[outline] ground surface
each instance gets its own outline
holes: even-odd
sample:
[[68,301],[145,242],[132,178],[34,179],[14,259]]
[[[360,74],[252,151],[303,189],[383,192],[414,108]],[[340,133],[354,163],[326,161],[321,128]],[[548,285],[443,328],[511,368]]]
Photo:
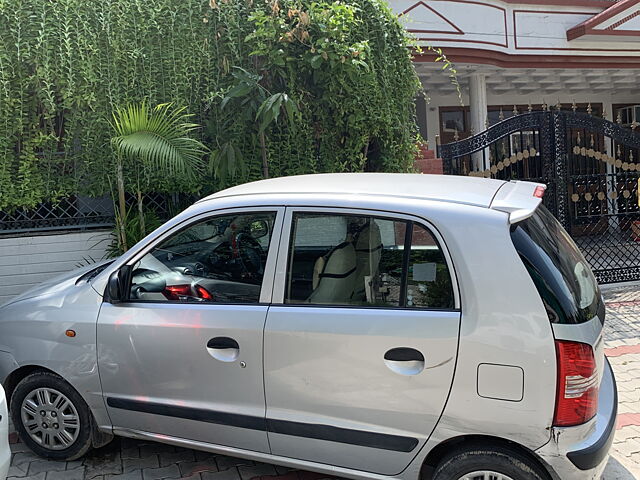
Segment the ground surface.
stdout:
[[[38,480],[143,480],[177,479],[202,480],[318,480],[328,477],[308,472],[295,471],[280,467],[174,447],[156,443],[140,442],[127,439],[117,439],[109,445],[93,452],[80,461],[70,462],[49,462],[34,456],[18,439],[16,434],[12,432],[11,437],[13,456],[8,478]],[[615,372],[619,394],[619,412],[616,435],[612,450],[612,456],[602,479],[609,480],[621,480],[640,479],[640,285],[628,285],[623,287],[605,289],[604,293],[608,311],[605,333],[606,352]]]

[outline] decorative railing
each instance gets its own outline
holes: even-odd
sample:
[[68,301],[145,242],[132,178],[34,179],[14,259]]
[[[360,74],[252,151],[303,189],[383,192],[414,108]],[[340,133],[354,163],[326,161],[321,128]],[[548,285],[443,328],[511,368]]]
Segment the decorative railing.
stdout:
[[[107,196],[99,198],[94,198],[82,196],[72,196],[53,202],[42,203],[35,208],[27,209],[19,209],[9,212],[0,212],[0,235],[5,236],[35,232],[64,231],[72,231],[113,227],[114,221],[114,206],[111,198]],[[160,219],[164,220],[169,218],[192,200],[189,195],[178,195],[146,194],[144,200],[145,209],[153,211]],[[132,196],[126,200],[130,206],[134,206],[135,200]]]
[[503,121],[472,137],[437,147],[445,173],[509,180],[516,179],[545,183],[548,187],[544,197],[545,203],[581,247],[600,281],[607,282],[640,279],[640,204],[638,183],[640,179],[640,135],[636,124],[630,128],[587,113],[545,110],[517,115]]

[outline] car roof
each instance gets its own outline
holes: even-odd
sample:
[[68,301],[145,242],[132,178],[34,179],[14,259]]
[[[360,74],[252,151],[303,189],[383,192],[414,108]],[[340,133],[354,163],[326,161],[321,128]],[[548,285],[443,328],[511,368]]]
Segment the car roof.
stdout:
[[488,208],[497,192],[506,182],[501,180],[461,176],[390,173],[336,173],[334,174],[321,174],[281,177],[252,182],[222,190],[203,199],[198,203],[225,197],[254,195],[325,194],[349,194],[398,197],[402,198],[431,200],[479,206]]

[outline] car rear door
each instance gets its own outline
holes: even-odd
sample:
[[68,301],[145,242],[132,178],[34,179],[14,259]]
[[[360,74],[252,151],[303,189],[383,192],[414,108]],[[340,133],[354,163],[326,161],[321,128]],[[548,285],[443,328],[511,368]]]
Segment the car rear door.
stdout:
[[[273,303],[268,312],[264,341],[265,383],[269,443],[273,454],[387,475],[397,474],[406,468],[433,431],[447,400],[455,369],[460,321],[459,298],[453,266],[442,239],[433,227],[423,220],[405,215],[346,209],[288,208],[279,252]],[[310,261],[311,252],[318,256]]]

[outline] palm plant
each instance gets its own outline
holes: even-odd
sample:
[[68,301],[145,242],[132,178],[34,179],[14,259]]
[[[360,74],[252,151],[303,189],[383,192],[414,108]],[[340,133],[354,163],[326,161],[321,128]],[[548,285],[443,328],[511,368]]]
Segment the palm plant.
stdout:
[[115,152],[115,170],[118,199],[117,216],[120,220],[116,226],[122,251],[126,251],[129,247],[126,220],[129,217],[125,200],[125,164],[129,164],[136,173],[135,186],[138,208],[138,221],[141,238],[146,235],[145,215],[143,209],[142,187],[153,171],[165,176],[183,176],[194,179],[204,166],[203,157],[208,149],[199,141],[189,136],[199,126],[189,121],[190,115],[185,112],[185,107],[176,107],[170,103],[161,104],[151,109],[145,101],[122,108],[117,108],[113,115],[112,127],[114,131],[111,143]]

